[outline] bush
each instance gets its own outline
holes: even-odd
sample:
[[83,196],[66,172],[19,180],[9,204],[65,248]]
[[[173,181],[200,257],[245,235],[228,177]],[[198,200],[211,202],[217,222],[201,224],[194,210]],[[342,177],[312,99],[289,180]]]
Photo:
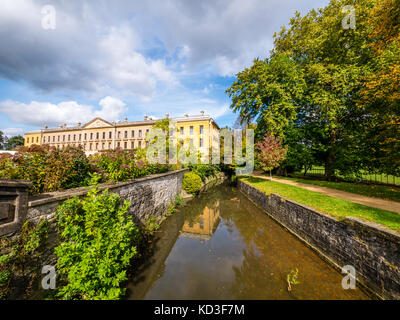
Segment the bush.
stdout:
[[183,179],[183,188],[187,193],[196,194],[201,190],[202,184],[202,180],[200,177],[200,176],[193,172],[188,172],[190,173],[185,173]]
[[106,191],[100,194],[97,188],[92,188],[86,197],[82,199],[75,197],[64,202],[59,208],[57,212],[58,225],[60,229],[62,242],[55,250],[58,257],[57,268],[65,284],[59,290],[57,296],[63,299],[83,299],[87,300],[100,299],[119,299],[126,290],[121,288],[121,284],[127,279],[126,273],[132,259],[137,253],[137,245],[140,236],[139,230],[127,214],[130,203],[126,200],[122,205],[120,198],[117,194],[111,194]]
[[217,165],[205,164],[191,165],[193,164],[189,165],[189,169],[193,172],[197,174],[201,178],[203,182],[209,177],[214,175],[220,171],[219,167]]
[[34,146],[28,148],[23,147],[13,156],[2,155],[0,158],[0,177],[8,179],[18,179],[31,181],[33,185],[31,192],[35,194],[45,192],[49,192],[77,187],[85,185],[85,181],[90,173],[90,167],[89,162],[83,150],[78,147],[68,147],[64,149],[58,149],[46,146]]
[[136,178],[147,175],[159,173],[168,171],[168,166],[158,164],[152,165],[147,163],[144,152],[141,150],[124,150],[117,148],[119,149],[104,152],[96,154],[90,157],[90,161],[94,171],[95,171],[101,175],[103,181],[111,181],[118,182]]

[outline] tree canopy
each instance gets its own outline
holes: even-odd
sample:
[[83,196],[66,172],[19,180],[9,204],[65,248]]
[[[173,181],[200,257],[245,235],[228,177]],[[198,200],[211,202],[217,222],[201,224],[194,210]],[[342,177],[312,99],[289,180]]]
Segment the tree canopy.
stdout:
[[[258,141],[268,132],[282,137],[289,148],[286,163],[300,167],[310,163],[324,165],[327,177],[331,177],[337,172],[344,174],[354,174],[363,169],[388,173],[398,172],[399,168],[395,161],[382,161],[390,152],[394,152],[391,157],[400,158],[395,145],[399,122],[395,115],[398,111],[398,70],[400,70],[399,55],[397,51],[399,30],[398,0],[366,0],[362,1],[332,0],[326,7],[318,10],[312,10],[303,16],[297,12],[290,22],[288,27],[282,27],[281,32],[274,34],[274,47],[269,57],[263,60],[255,59],[253,65],[239,73],[236,80],[227,91],[232,100],[231,108],[247,121],[256,120]],[[355,6],[356,24],[355,28],[343,28],[342,22],[349,13],[342,9],[349,5]],[[377,25],[381,28],[388,28],[383,35],[379,33]],[[389,92],[374,93],[382,86]],[[377,17],[384,16],[384,22]],[[387,81],[380,76],[387,75]],[[391,82],[390,86],[386,85],[385,81]],[[385,98],[379,103],[380,96]],[[380,63],[384,59],[387,63]],[[383,82],[377,82],[376,78]]]

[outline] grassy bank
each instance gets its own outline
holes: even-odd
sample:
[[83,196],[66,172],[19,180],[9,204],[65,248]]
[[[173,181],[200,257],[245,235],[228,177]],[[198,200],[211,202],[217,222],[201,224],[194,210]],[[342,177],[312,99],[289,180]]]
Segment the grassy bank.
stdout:
[[315,192],[273,181],[252,177],[243,177],[242,180],[247,182],[258,189],[268,194],[274,193],[312,208],[320,212],[324,213],[341,220],[348,216],[361,218],[365,220],[378,223],[400,232],[400,215],[396,213],[370,207],[354,203],[350,201],[339,199]]
[[284,179],[302,183],[326,187],[339,190],[362,195],[366,196],[373,197],[400,202],[400,187],[380,185],[371,185],[359,183],[337,182],[332,182],[317,180],[294,178],[283,177]]

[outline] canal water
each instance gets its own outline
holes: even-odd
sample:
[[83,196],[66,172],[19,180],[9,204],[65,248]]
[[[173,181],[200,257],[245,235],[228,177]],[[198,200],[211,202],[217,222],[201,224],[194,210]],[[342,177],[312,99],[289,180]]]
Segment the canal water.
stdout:
[[[144,261],[135,266],[136,270],[128,286],[128,299],[285,299],[370,299],[362,290],[344,290],[341,285],[343,276],[323,260],[315,253],[265,214],[235,188],[227,185],[222,185],[209,190],[198,198],[192,200],[177,213],[167,219],[162,225],[151,245],[151,253]],[[298,282],[289,293],[287,286],[287,276],[291,271],[298,269]]]

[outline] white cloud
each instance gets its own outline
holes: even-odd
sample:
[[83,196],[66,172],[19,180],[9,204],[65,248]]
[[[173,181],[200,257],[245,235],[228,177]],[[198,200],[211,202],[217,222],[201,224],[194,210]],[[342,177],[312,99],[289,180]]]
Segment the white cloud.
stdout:
[[88,105],[81,105],[74,101],[63,102],[56,104],[45,102],[41,102],[33,101],[28,104],[10,100],[0,102],[0,111],[10,117],[13,122],[27,125],[44,127],[42,126],[46,125],[54,127],[64,123],[76,125],[79,122],[85,123],[96,117],[101,117],[106,120],[113,121],[118,119],[127,111],[125,103],[115,98],[109,96],[102,99],[99,103],[101,109],[96,109],[92,106]]
[[0,130],[1,131],[3,132],[5,136],[10,137],[20,135],[24,136],[24,129],[20,128],[5,128]]

